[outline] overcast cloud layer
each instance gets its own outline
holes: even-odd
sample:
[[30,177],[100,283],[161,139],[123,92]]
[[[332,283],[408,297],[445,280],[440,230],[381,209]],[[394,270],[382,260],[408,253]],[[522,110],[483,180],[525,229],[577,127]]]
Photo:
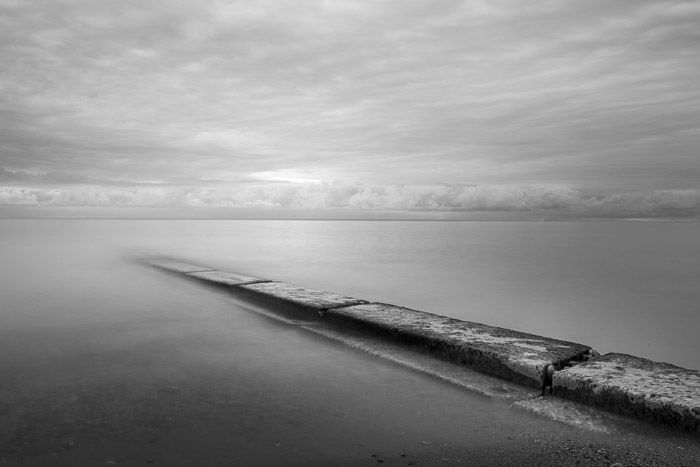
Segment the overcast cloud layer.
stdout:
[[543,209],[627,215],[667,212],[700,213],[700,2],[635,1],[286,1],[42,1],[0,0],[0,204],[209,206],[298,208],[337,207],[396,209],[515,210]]

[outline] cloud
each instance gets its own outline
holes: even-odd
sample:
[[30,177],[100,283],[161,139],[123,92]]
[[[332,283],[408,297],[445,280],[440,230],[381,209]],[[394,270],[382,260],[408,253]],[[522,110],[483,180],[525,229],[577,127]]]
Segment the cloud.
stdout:
[[109,179],[91,175],[82,171],[56,170],[58,171],[20,170],[6,169],[0,166],[0,184],[11,186],[26,186],[47,185],[52,187],[58,185],[86,185],[90,184],[96,186],[125,185],[134,185],[133,181],[127,181],[115,179]]
[[[85,170],[109,179],[188,179],[193,182],[216,171],[239,171],[241,178],[252,172],[321,168],[338,179],[378,184],[507,184],[566,183],[610,189],[623,183],[629,190],[692,187],[697,175],[697,144],[700,97],[695,81],[700,62],[696,51],[700,13],[695,2],[667,1],[611,2],[531,2],[443,1],[306,2],[302,5],[271,1],[231,2],[147,2],[125,5],[74,0],[62,2],[5,2],[0,34],[0,51],[5,65],[0,85],[0,164],[20,170]],[[660,172],[659,161],[693,171]],[[632,177],[619,168],[641,166]]]
[[220,186],[206,187],[166,186],[106,187],[88,185],[45,188],[14,186],[0,187],[0,204],[10,205],[57,206],[144,206],[189,208],[255,208],[389,210],[442,212],[447,211],[467,211],[546,212],[553,214],[576,216],[612,216],[621,217],[659,215],[684,216],[700,216],[700,190],[666,190],[638,193],[618,193],[606,195],[587,195],[565,186],[554,185],[506,186],[480,186],[446,185],[413,186],[403,185],[375,186],[335,183],[270,183],[259,185]]

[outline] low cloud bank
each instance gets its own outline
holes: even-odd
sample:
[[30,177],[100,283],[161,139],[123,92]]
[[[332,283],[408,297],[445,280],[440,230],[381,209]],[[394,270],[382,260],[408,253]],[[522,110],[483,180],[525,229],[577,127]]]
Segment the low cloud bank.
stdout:
[[542,211],[575,215],[634,216],[655,215],[700,216],[700,190],[663,190],[646,192],[588,195],[566,186],[554,185],[504,186],[488,185],[374,186],[331,183],[307,183],[303,184],[278,184],[204,187],[164,186],[109,187],[93,185],[67,185],[49,188],[43,187],[0,186],[0,204],[43,206],[144,206],[167,207],[314,209],[345,208],[379,210],[478,211],[511,211],[515,212]]

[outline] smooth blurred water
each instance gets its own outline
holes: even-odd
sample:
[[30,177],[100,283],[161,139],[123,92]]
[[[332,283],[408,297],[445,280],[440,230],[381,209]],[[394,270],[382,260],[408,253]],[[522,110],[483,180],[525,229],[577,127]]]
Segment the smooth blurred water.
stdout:
[[[0,292],[3,296],[3,320],[30,321],[33,317],[20,304],[26,294],[43,305],[63,309],[78,328],[88,322],[111,319],[109,302],[123,300],[120,290],[131,277],[116,265],[129,255],[166,254],[230,270],[367,299],[398,304],[454,317],[580,342],[604,352],[619,351],[692,368],[700,368],[700,286],[700,223],[671,221],[646,222],[594,221],[541,222],[533,221],[486,222],[420,221],[184,220],[0,219],[3,261],[0,271]],[[52,315],[42,315],[42,325],[52,322]],[[90,285],[85,277],[104,282]]]
[[[39,465],[163,464],[168,465],[329,465],[374,465],[381,460],[402,465],[412,462],[535,463],[560,451],[550,446],[575,445],[585,451],[591,442],[628,453],[650,446],[668,456],[684,456],[676,465],[696,456],[693,442],[574,407],[564,401],[516,393],[528,411],[512,407],[508,394],[490,399],[405,368],[429,367],[432,375],[441,370],[390,348],[367,347],[374,355],[355,351],[368,343],[336,344],[339,340],[261,315],[230,294],[134,262],[134,256],[165,254],[255,275],[592,344],[600,350],[621,350],[697,368],[698,290],[698,223],[553,222],[414,222],[0,219],[0,463]],[[569,453],[554,465],[572,461]],[[503,384],[485,390],[507,391]]]

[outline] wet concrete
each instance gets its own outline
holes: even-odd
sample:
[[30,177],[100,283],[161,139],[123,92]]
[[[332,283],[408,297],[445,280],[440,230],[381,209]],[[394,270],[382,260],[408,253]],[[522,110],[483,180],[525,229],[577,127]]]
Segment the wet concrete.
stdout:
[[582,358],[591,348],[583,345],[486,325],[464,321],[420,311],[387,304],[372,303],[329,310],[329,319],[340,319],[361,325],[410,344],[420,346],[447,359],[465,364],[484,372],[512,381],[539,388],[543,387],[547,366],[561,368],[569,361]]
[[280,282],[266,282],[241,286],[241,288],[247,291],[256,293],[283,302],[303,308],[319,311],[323,311],[333,308],[342,307],[366,303],[368,301],[340,295],[333,293],[315,290]]
[[171,260],[153,260],[150,264],[161,269],[172,272],[179,273],[189,273],[205,271],[211,271],[214,269],[211,268],[200,266],[193,264],[179,261]]
[[188,272],[187,275],[207,282],[225,286],[242,285],[263,282],[267,282],[267,280],[250,276],[214,270],[204,270],[206,271]]
[[591,404],[616,412],[630,415],[684,428],[694,432],[700,430],[700,372],[679,367],[671,364],[656,362],[626,354],[610,353],[592,359],[555,373],[553,379],[553,390],[554,394]]

